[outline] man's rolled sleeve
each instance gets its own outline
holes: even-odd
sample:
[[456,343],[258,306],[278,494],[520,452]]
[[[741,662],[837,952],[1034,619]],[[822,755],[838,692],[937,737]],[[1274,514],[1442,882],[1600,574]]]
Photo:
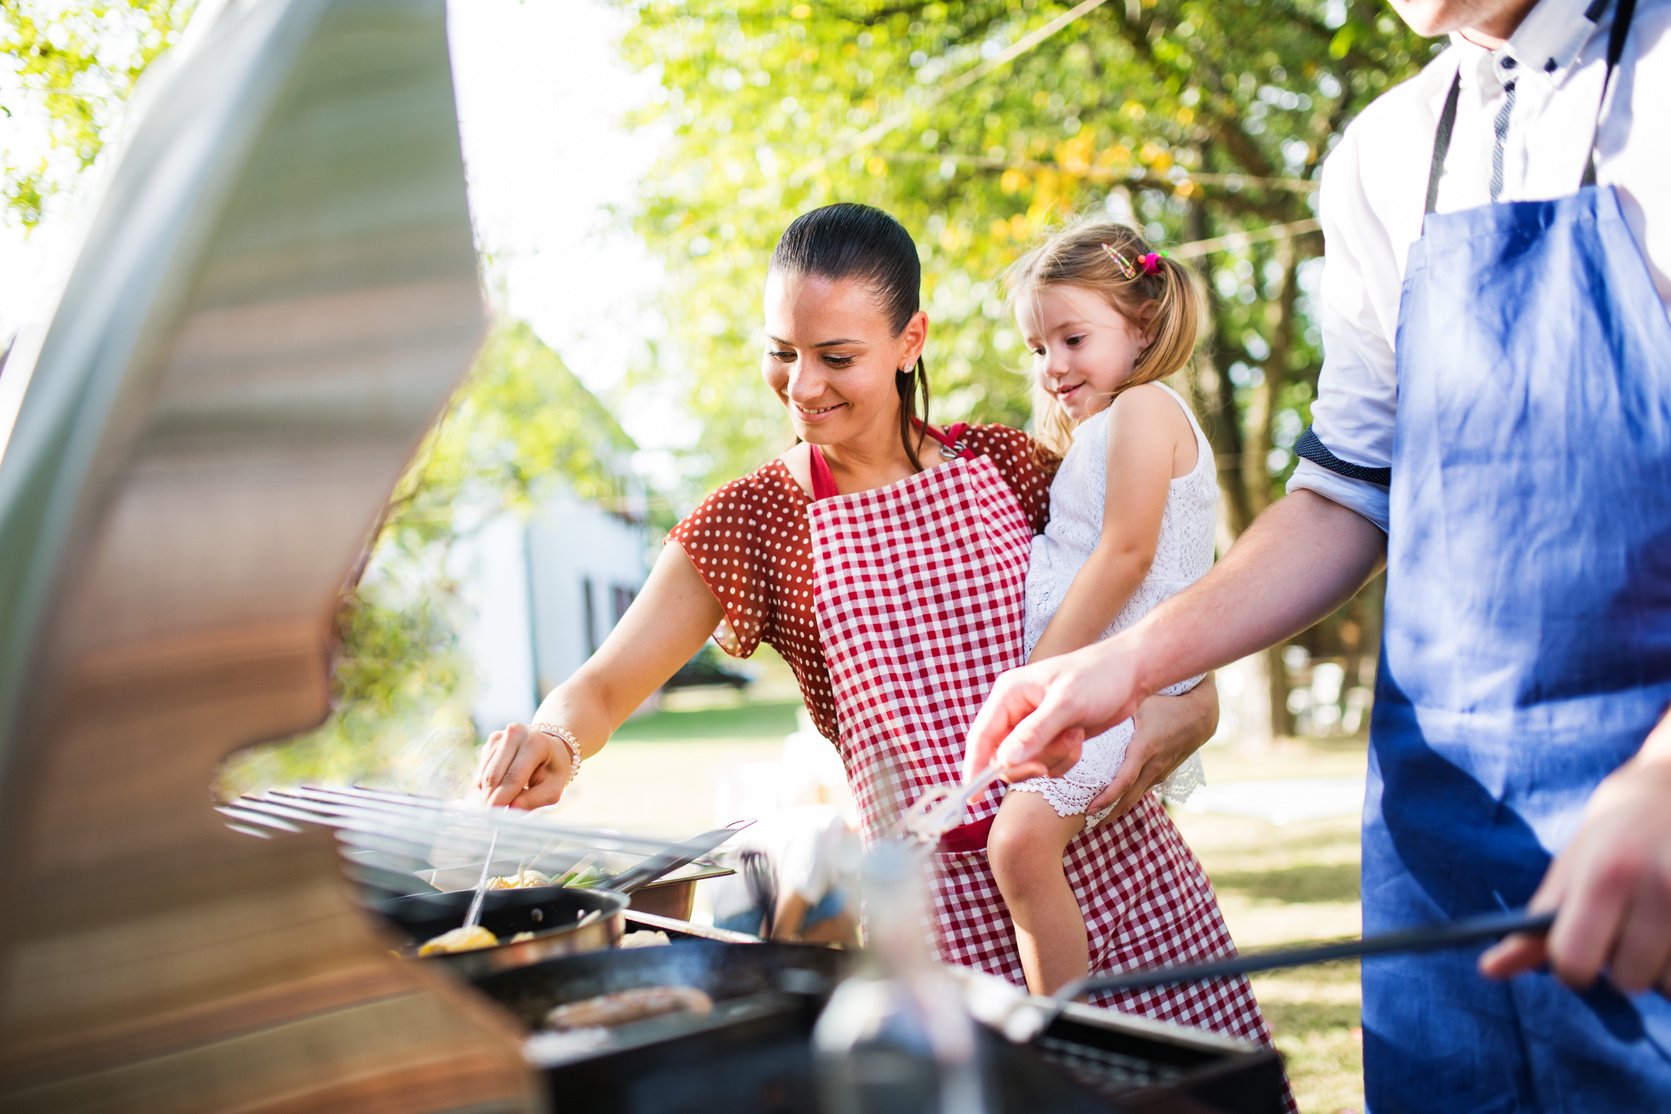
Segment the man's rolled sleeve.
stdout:
[[1297,490],[1309,490],[1349,509],[1372,521],[1384,532],[1388,531],[1389,509],[1388,488],[1370,481],[1354,479],[1329,470],[1309,460],[1301,460],[1287,483],[1286,490],[1291,493]]

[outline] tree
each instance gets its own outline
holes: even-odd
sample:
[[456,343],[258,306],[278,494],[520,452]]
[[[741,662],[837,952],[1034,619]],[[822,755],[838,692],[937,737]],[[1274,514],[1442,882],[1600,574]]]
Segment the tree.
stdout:
[[[708,485],[750,468],[788,438],[778,405],[747,371],[759,361],[758,302],[766,259],[779,232],[800,211],[838,200],[868,201],[894,213],[915,233],[923,253],[936,417],[1026,423],[1029,408],[1020,342],[1003,312],[995,278],[1025,247],[1077,214],[1111,213],[1199,263],[1211,294],[1210,334],[1186,384],[1205,420],[1221,469],[1227,543],[1280,492],[1309,413],[1320,357],[1308,300],[1319,243],[1312,204],[1318,169],[1332,138],[1367,101],[1420,66],[1431,50],[1380,3],[1287,0],[1255,5],[1145,0],[1079,5],[1003,0],[860,0],[815,6],[762,0],[706,5],[640,0],[621,48],[626,58],[659,73],[662,96],[644,115],[671,128],[675,139],[640,197],[636,226],[666,263],[671,338],[655,375],[686,385],[690,405],[712,431],[691,454],[692,471]],[[1273,729],[1286,732],[1286,682],[1273,655]]]
[[29,151],[23,164],[13,160],[23,154],[6,146],[2,190],[9,217],[29,229],[39,224],[48,198],[62,191],[93,163],[101,150],[113,121],[147,67],[177,40],[198,0],[134,0],[69,3],[46,0],[3,0],[0,4],[0,56],[8,60],[16,86],[0,103],[0,112],[16,130],[28,124],[49,139],[46,151]]
[[[391,499],[380,530],[336,612],[331,717],[319,728],[281,747],[252,748],[230,762],[223,781],[231,791],[299,780],[357,780],[396,774],[405,785],[453,789],[476,738],[466,710],[471,668],[458,649],[459,603],[446,560],[456,538],[494,512],[527,508],[555,478],[584,498],[614,506],[625,497],[620,478],[633,445],[611,415],[525,323],[507,322],[493,329],[468,379],[424,442]],[[197,0],[0,0],[0,38],[17,79],[17,93],[0,106],[5,117],[31,121],[46,145],[19,164],[9,151],[3,174],[7,218],[31,229],[40,223],[53,197],[75,185],[102,150],[119,110],[148,66],[178,39]]]

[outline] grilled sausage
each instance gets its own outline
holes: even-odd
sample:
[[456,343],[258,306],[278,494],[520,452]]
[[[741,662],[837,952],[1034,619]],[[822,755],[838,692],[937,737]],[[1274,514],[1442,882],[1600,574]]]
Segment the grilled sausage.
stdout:
[[701,1016],[710,1013],[714,1002],[707,994],[694,988],[679,986],[653,986],[610,993],[557,1006],[548,1012],[545,1019],[545,1028],[562,1031],[576,1029],[611,1026],[676,1012],[686,1012]]

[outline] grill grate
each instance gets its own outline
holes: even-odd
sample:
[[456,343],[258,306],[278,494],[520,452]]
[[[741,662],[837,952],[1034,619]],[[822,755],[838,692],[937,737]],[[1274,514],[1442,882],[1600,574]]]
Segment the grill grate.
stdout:
[[1074,1080],[1103,1097],[1112,1097],[1120,1093],[1177,1077],[1182,1072],[1153,1060],[1044,1035],[1032,1040],[1030,1047],[1044,1059],[1065,1069]]

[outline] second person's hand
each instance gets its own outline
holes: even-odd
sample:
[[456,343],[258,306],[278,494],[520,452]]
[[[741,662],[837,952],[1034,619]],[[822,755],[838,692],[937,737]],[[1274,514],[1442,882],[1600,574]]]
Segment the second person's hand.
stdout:
[[1560,911],[1548,936],[1514,935],[1481,956],[1480,969],[1489,977],[1506,978],[1547,964],[1558,979],[1577,990],[1585,990],[1603,973],[1628,995],[1651,989],[1671,997],[1671,808],[1671,717],[1667,717],[1643,751],[1602,781],[1591,798],[1576,834],[1555,858],[1527,908],[1535,912]]
[[474,783],[482,801],[490,805],[531,809],[557,803],[566,788],[572,766],[569,750],[551,736],[523,724],[510,724],[490,735],[481,752]]

